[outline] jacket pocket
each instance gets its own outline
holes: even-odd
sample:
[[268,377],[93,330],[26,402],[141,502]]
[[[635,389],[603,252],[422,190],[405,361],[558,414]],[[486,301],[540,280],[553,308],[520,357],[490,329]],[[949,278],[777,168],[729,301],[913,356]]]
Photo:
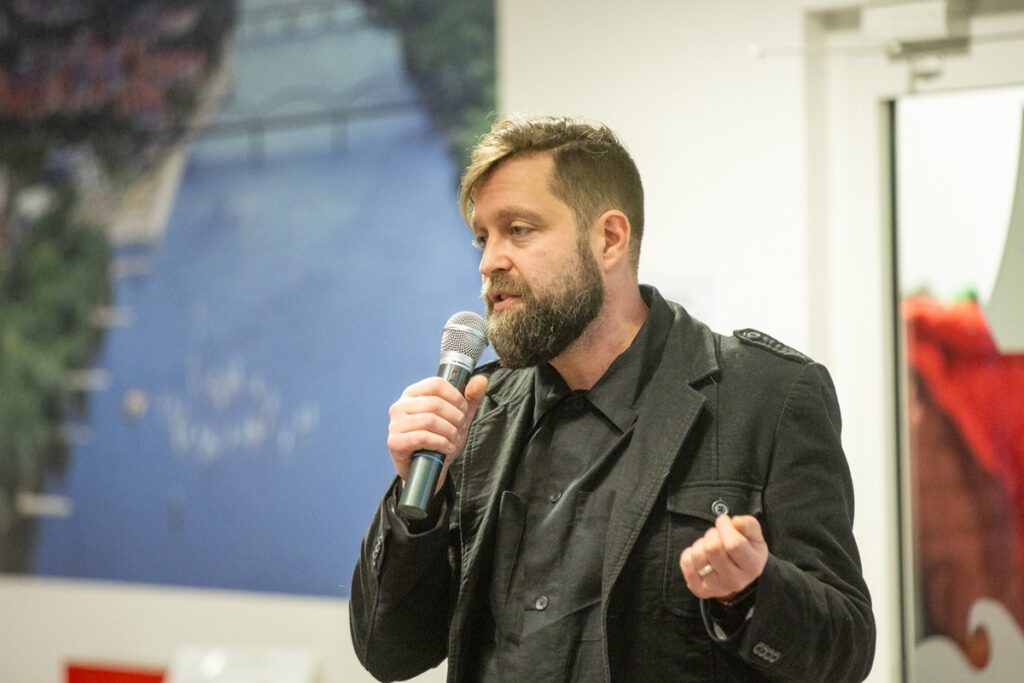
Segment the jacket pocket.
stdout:
[[668,526],[663,599],[668,612],[679,615],[691,615],[699,613],[699,601],[687,588],[678,560],[683,550],[691,545],[713,525],[716,517],[722,514],[734,515],[751,515],[760,518],[762,514],[762,487],[741,482],[694,482],[669,491],[667,496]]

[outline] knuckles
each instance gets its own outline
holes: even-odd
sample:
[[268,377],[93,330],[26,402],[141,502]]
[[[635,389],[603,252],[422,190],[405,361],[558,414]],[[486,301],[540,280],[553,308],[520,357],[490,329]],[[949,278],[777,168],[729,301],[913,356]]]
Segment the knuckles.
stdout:
[[724,549],[727,553],[731,555],[740,551],[748,544],[742,540],[734,540],[732,541],[728,541],[723,544]]
[[719,553],[723,548],[721,539],[716,529],[712,528],[705,534],[704,541],[704,548],[706,553]]
[[[416,450],[430,450],[446,456],[446,466],[461,450],[467,437],[469,424],[472,417],[469,413],[470,404],[456,389],[439,377],[431,377],[407,387],[397,401],[388,407],[389,421],[386,443],[400,471]],[[453,406],[458,413],[452,413]]]

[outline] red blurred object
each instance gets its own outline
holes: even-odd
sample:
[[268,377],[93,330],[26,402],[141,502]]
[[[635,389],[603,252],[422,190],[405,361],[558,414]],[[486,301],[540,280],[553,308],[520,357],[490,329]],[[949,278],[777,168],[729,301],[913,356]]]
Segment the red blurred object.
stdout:
[[989,639],[968,631],[970,609],[980,597],[997,600],[1024,628],[1024,354],[999,354],[980,307],[972,301],[946,305],[922,297],[902,302],[907,334],[908,374],[908,426],[910,449],[915,556],[924,621],[922,635],[944,635],[960,644],[971,663],[981,669],[990,658]]
[[163,683],[166,672],[158,670],[75,664],[67,664],[67,683]]
[[928,299],[915,297],[904,301],[904,313],[908,327],[908,362],[921,376],[938,403],[953,420],[970,449],[983,467],[1002,481],[1015,505],[1017,528],[1024,547],[1024,354],[999,354],[981,309],[974,301],[945,305]]

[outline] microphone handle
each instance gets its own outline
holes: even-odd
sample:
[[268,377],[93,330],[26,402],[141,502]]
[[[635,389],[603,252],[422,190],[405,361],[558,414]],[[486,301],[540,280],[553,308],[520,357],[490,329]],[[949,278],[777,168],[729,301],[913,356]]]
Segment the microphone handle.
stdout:
[[[413,458],[409,474],[403,486],[398,505],[398,512],[409,520],[421,520],[427,517],[429,509],[445,459],[443,455],[432,451],[421,450],[415,452]],[[442,377],[463,394],[472,373],[474,363],[471,358],[462,354],[449,353],[443,355],[436,375]]]

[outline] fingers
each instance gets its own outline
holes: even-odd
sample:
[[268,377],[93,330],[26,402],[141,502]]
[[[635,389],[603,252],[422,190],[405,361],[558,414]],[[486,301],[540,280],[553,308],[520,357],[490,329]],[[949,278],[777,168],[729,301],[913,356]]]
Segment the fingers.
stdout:
[[403,480],[407,478],[411,460],[415,451],[424,450],[433,451],[444,455],[446,467],[461,450],[464,444],[470,421],[486,390],[487,380],[483,377],[472,377],[467,387],[468,400],[454,387],[439,377],[431,377],[409,386],[398,400],[389,409],[390,418],[387,443],[399,475]]
[[764,564],[760,559],[759,552],[750,538],[736,528],[738,524],[753,534],[756,529],[756,536],[763,546],[763,541],[759,524],[755,518],[750,516],[730,518],[723,514],[717,520],[714,528],[721,552],[724,557],[723,562],[728,561],[732,566],[745,573],[759,573]]
[[435,416],[444,421],[458,427],[465,421],[467,409],[466,402],[462,400],[462,407],[437,396],[418,396],[416,397],[403,397],[389,408],[389,415],[392,421],[401,420],[407,418],[417,418],[422,421],[426,416]]
[[[715,583],[724,589],[734,590],[737,585],[745,584],[744,569],[737,561],[733,553],[742,554],[742,548],[737,546],[731,538],[725,539],[721,530],[722,517],[720,517],[715,527],[708,529],[701,541],[708,563],[713,567],[717,576],[712,576],[705,577],[705,582]],[[740,544],[746,544],[745,539],[733,529],[734,535],[740,538]],[[724,520],[727,525],[729,520]]]
[[391,431],[403,432],[424,429],[444,436],[465,426],[469,405],[465,398],[452,386],[440,378],[435,377],[416,383],[405,390],[399,400],[390,407]]
[[699,598],[726,597],[738,593],[760,576],[767,561],[767,548],[762,535],[760,525],[754,517],[747,516],[732,518],[721,514],[713,527],[680,554],[680,567],[689,589]]
[[699,539],[680,554],[680,565],[689,588],[696,593],[703,588],[706,578],[711,575],[706,568],[709,564],[703,545],[703,539]]
[[725,551],[718,530],[713,526],[704,536],[696,541],[684,551],[681,557],[681,567],[689,589],[696,595],[703,598],[726,596],[738,591],[749,582],[742,570],[734,564]]
[[467,401],[457,389],[440,377],[431,377],[420,381],[406,388],[398,402],[405,398],[430,397],[437,397],[456,407],[464,413],[468,407]]
[[429,414],[402,415],[390,422],[387,444],[389,449],[396,454],[406,455],[418,450],[428,450],[447,455],[453,454],[459,445],[460,435],[459,427],[435,415]]
[[752,545],[765,544],[765,542],[760,524],[756,518],[748,515],[736,516],[731,518],[733,528],[744,536]]

